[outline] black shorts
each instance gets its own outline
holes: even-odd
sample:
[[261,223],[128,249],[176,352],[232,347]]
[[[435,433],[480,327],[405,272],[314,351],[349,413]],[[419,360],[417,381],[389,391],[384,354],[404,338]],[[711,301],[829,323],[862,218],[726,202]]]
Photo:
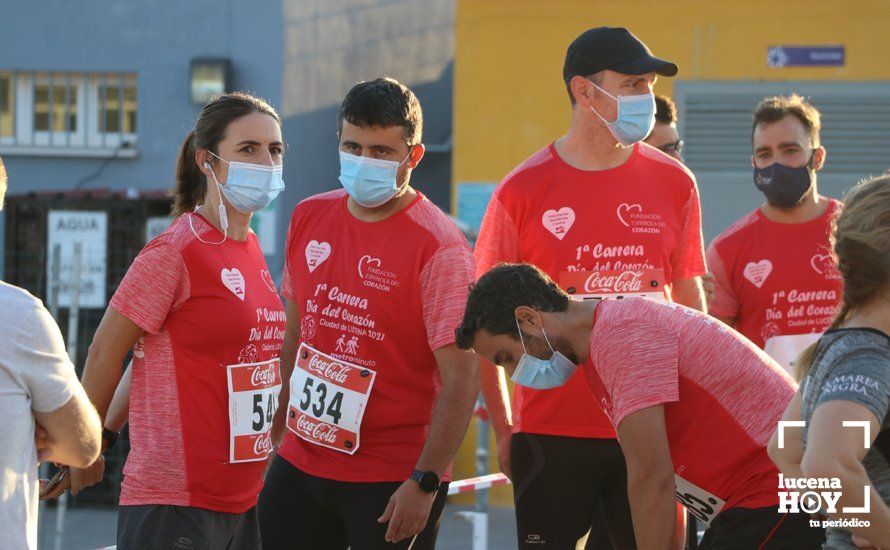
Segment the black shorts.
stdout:
[[825,539],[825,531],[820,527],[810,527],[810,515],[801,513],[795,514],[779,514],[776,506],[755,509],[741,508],[733,508],[719,514],[713,520],[710,527],[705,533],[699,546],[700,550],[748,549],[755,550],[820,550]]
[[510,447],[519,548],[539,549],[543,548],[574,549],[577,542],[587,536],[586,550],[628,549],[636,547],[627,492],[627,477],[624,457],[616,439],[591,439],[521,433],[512,435]]
[[168,505],[121,505],[118,514],[117,550],[155,549],[160,550],[257,550],[262,548],[258,523],[256,506],[241,514],[226,513],[197,508]]
[[[271,464],[259,502],[259,520],[264,550],[344,550],[348,547],[352,550],[406,550],[411,544],[411,538],[395,544],[384,541],[389,524],[376,522],[385,510],[390,498],[403,482],[356,483],[335,481],[306,474],[279,456]],[[436,496],[425,528],[416,538],[412,550],[434,550],[440,519],[445,505],[448,483],[442,483]]]

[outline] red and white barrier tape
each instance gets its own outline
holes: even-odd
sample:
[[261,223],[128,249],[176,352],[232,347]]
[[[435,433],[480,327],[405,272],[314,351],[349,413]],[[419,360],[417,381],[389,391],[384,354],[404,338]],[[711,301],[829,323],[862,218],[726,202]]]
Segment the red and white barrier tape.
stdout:
[[502,473],[496,473],[478,477],[455,481],[450,484],[448,491],[448,495],[470,492],[490,488],[494,486],[509,484],[510,480]]

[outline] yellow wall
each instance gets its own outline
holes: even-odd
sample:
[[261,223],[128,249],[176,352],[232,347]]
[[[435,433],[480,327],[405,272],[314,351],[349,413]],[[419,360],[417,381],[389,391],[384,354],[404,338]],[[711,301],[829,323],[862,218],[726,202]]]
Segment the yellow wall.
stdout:
[[[453,194],[459,182],[497,182],[530,154],[561,135],[569,124],[570,107],[561,76],[565,51],[569,43],[584,30],[600,25],[625,26],[646,42],[654,54],[679,64],[678,80],[890,80],[890,5],[889,1],[809,0],[611,0],[458,0],[456,22]],[[846,66],[825,68],[769,68],[766,63],[767,47],[774,45],[844,45]],[[474,475],[475,430],[472,425],[455,463],[455,478]],[[507,504],[512,502],[508,488],[494,490],[492,504]],[[672,78],[659,78],[656,92],[672,94]],[[492,456],[491,471],[496,471],[496,461]]]
[[[527,156],[562,134],[569,124],[569,103],[562,80],[562,68],[566,46],[582,31],[600,25],[625,26],[643,40],[655,54],[679,64],[678,80],[890,80],[890,2],[883,0],[862,1],[836,0],[611,0],[458,0],[456,24],[453,182],[498,181]],[[845,67],[770,69],[765,62],[769,45],[843,45],[846,49]],[[657,93],[672,93],[672,78],[659,78]]]

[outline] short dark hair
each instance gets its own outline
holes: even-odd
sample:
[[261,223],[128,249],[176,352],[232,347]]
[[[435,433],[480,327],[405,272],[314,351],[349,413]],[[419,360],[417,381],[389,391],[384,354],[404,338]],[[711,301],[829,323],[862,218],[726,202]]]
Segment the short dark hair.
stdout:
[[755,107],[751,132],[752,144],[755,130],[760,125],[774,123],[791,114],[798,119],[804,127],[813,145],[819,146],[819,133],[821,129],[821,117],[819,111],[800,95],[795,93],[788,96],[772,96],[764,99]]
[[465,350],[472,348],[477,331],[483,329],[495,336],[506,334],[518,340],[515,312],[517,307],[526,306],[545,312],[562,312],[568,309],[570,297],[541,270],[531,264],[500,264],[481,277],[471,290],[462,322],[456,330],[456,346]]
[[676,123],[677,119],[677,113],[675,105],[671,98],[665,95],[656,95],[655,98],[656,108],[655,119],[657,123],[668,124]]
[[423,118],[420,102],[411,90],[396,80],[388,77],[382,77],[358,83],[348,92],[340,107],[338,115],[338,136],[342,131],[343,121],[365,128],[375,126],[384,127],[401,126],[404,130],[404,137],[408,147],[421,143],[422,137]]

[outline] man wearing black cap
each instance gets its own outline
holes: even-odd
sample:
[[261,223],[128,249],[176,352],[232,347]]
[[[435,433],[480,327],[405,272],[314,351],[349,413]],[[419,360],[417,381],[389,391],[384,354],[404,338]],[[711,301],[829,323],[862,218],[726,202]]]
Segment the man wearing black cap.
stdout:
[[[568,48],[562,73],[572,105],[572,123],[566,134],[533,155],[508,175],[495,191],[484,218],[475,251],[478,277],[502,261],[534,263],[576,299],[603,299],[634,295],[674,301],[703,311],[700,277],[705,271],[698,193],[693,175],[682,164],[642,142],[654,125],[655,102],[652,91],[657,75],[672,76],[679,70],[675,64],[653,56],[648,47],[626,29],[602,27],[585,31]],[[572,548],[589,533],[586,548],[635,547],[627,494],[628,471],[613,428],[581,375],[576,374],[562,387],[541,391],[517,385],[514,395],[515,423],[508,404],[504,371],[487,363],[482,370],[482,388],[498,439],[498,453],[502,469],[513,479],[519,542],[522,547]]]

